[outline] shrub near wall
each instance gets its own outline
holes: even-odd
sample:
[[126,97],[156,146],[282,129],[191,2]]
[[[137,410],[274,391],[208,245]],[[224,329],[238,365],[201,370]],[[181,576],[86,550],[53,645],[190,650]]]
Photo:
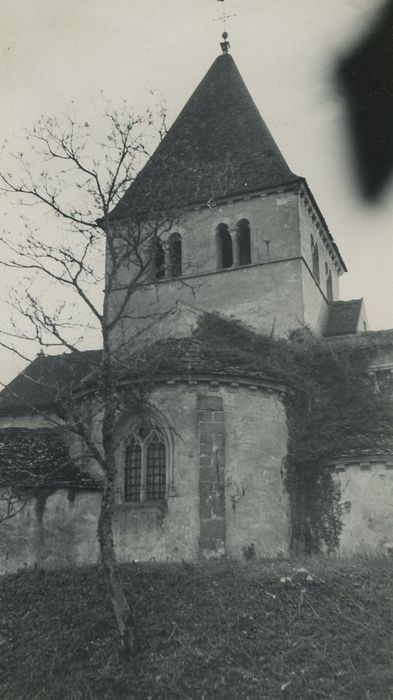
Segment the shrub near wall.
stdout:
[[331,461],[344,454],[374,450],[389,453],[393,451],[393,401],[388,393],[376,390],[374,377],[368,372],[384,338],[371,334],[334,342],[314,337],[307,329],[298,330],[287,340],[257,334],[237,321],[231,321],[214,314],[205,314],[193,336],[201,342],[206,359],[217,372],[242,372],[248,376],[263,377],[284,383],[287,387],[286,402],[289,438],[286,472],[286,484],[290,499],[292,526],[291,549],[297,552],[311,553],[334,550],[338,546],[341,526],[340,492]]

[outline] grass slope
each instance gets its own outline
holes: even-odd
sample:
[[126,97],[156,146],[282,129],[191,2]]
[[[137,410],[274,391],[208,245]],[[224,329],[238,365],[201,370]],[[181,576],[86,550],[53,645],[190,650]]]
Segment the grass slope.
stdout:
[[133,662],[126,664],[119,658],[115,628],[99,568],[72,569],[59,572],[25,572],[0,578],[1,629],[0,634],[0,697],[4,700],[133,700],[180,699],[270,699],[388,700],[393,697],[393,560],[360,558],[348,561],[314,560],[307,562],[308,573],[296,570],[301,566],[288,561],[252,562],[242,565],[231,562],[197,565],[161,565],[135,564],[122,567],[127,590],[135,602],[135,616],[140,636],[138,652]]

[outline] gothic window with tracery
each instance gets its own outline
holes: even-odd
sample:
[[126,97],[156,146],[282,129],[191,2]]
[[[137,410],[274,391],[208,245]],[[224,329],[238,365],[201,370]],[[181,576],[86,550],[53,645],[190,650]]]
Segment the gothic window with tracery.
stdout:
[[129,502],[162,501],[166,499],[167,450],[165,438],[161,431],[155,426],[147,424],[142,426],[139,430],[133,433],[127,443],[125,453],[124,486],[124,501]]
[[227,225],[221,222],[216,229],[217,260],[217,270],[231,268],[233,264],[233,256],[232,239]]
[[250,229],[249,221],[246,219],[241,219],[237,224],[236,242],[237,254],[237,264],[241,266],[242,265],[249,265],[251,262],[251,252]]
[[172,278],[176,278],[182,276],[182,239],[180,233],[174,232],[169,237],[169,276]]

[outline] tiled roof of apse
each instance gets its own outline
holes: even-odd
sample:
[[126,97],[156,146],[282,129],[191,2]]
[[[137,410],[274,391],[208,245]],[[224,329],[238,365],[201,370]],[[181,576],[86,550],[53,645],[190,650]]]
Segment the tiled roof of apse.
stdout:
[[[116,373],[119,381],[127,380],[154,381],[163,377],[176,375],[183,376],[209,375],[223,377],[242,376],[247,379],[275,382],[282,381],[275,372],[268,371],[253,360],[245,358],[243,353],[229,342],[227,348],[228,354],[223,357],[218,356],[211,343],[193,337],[185,338],[177,338],[169,337],[153,342],[134,352],[124,362],[120,362]],[[83,388],[88,391],[97,386],[101,355],[101,351],[97,350],[51,356],[40,355],[0,393],[0,416],[49,412],[59,410],[71,396],[73,392]]]
[[297,182],[299,178],[292,173],[261,116],[230,54],[223,54],[217,58],[190,98],[154,153],[112,213],[112,218],[125,217],[130,210],[145,211],[153,201],[166,205],[175,198],[175,203],[178,207],[193,204],[206,203],[211,199],[242,194]]

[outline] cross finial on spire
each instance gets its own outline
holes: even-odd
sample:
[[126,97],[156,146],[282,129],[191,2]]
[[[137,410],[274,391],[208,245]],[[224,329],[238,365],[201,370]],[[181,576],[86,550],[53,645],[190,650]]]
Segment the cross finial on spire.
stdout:
[[[222,21],[224,30],[222,34],[223,42],[220,42],[221,48],[223,53],[227,55],[230,45],[228,40],[228,34],[226,30],[226,21],[231,17],[237,16],[234,14],[230,14],[232,15],[227,14],[226,9],[224,4],[223,8],[223,12],[221,16],[213,20],[216,21]],[[225,0],[217,0],[221,2],[225,2]]]
[[221,47],[223,54],[227,54],[229,50],[230,46],[230,44],[228,40],[228,34],[225,30],[222,34],[222,37],[224,41],[220,42]]

